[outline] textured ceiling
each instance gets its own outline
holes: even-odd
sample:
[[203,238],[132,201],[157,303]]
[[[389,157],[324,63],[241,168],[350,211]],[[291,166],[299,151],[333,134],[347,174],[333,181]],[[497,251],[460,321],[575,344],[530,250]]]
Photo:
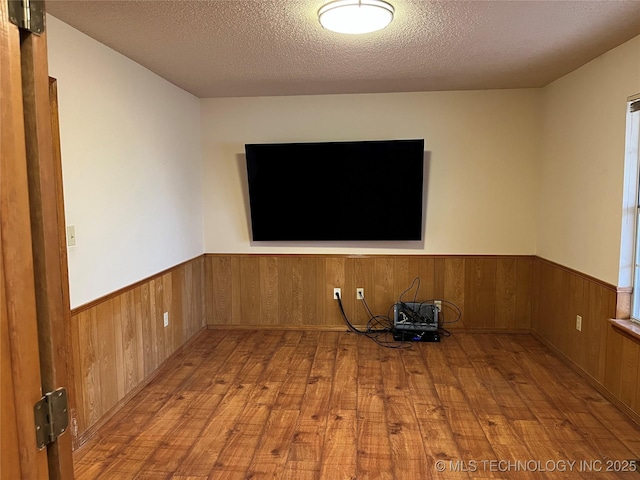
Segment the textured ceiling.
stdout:
[[48,0],[47,7],[49,13],[146,67],[169,81],[199,97],[357,93],[536,87],[545,85],[618,45],[640,34],[640,1],[490,1],[442,1],[390,0],[397,11],[393,23],[384,30],[359,36],[332,33],[321,28],[316,13],[324,0],[188,0],[178,1]]

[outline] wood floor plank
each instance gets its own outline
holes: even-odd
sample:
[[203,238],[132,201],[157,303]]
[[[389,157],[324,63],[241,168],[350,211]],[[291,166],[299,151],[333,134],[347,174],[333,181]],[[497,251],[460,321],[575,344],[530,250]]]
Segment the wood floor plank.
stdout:
[[357,467],[358,477],[367,478],[393,479],[394,475],[388,422],[386,416],[386,405],[383,384],[383,372],[379,358],[379,347],[371,342],[360,341],[358,345],[358,399],[357,446]]
[[[424,361],[424,349],[430,347],[421,345],[403,352],[402,359],[407,377],[408,389],[422,439],[422,447],[424,451],[427,464],[426,472],[433,472],[436,468],[436,462],[443,462],[447,468],[451,463],[463,459],[446,416],[445,409],[441,402],[431,376],[429,367]],[[439,472],[438,478],[445,479],[463,479],[468,478],[467,472],[453,471],[449,467],[443,471]]]
[[279,383],[262,382],[255,386],[235,424],[234,428],[230,431],[224,446],[220,452],[210,476],[214,478],[224,478],[230,472],[246,472],[250,465],[271,413],[273,403],[278,392]]
[[209,422],[201,433],[196,438],[190,450],[175,473],[183,475],[203,475],[208,476],[214,466],[220,453],[229,439],[234,433],[234,427],[250,395],[250,388],[246,388],[245,385],[237,385],[226,394],[224,399],[215,410],[216,417]]
[[[224,466],[234,471],[234,465],[229,465],[227,458],[239,449],[246,448],[249,440],[247,434],[243,432],[248,424],[249,414],[265,414],[268,408],[258,400],[260,394],[264,395],[264,389],[258,383],[244,383],[248,376],[258,382],[267,364],[265,359],[272,355],[276,347],[278,338],[274,335],[260,336],[256,334],[248,337],[244,343],[252,351],[259,348],[261,361],[255,362],[258,367],[254,368],[242,348],[237,348],[224,364],[229,366],[221,375],[222,380],[214,383],[214,385],[228,387],[227,392],[219,405],[213,411],[208,423],[195,440],[188,454],[176,471],[177,474],[210,475],[215,468],[218,474],[224,474]],[[277,391],[267,389],[274,400]],[[246,471],[249,463],[237,467]],[[247,377],[240,374],[244,371],[248,371]],[[248,410],[247,405],[253,406],[253,410]],[[235,354],[242,360],[237,361]],[[239,475],[238,470],[232,473]]]
[[312,332],[304,332],[293,353],[287,366],[287,376],[280,388],[278,396],[274,405],[274,409],[291,409],[300,410],[303,399],[306,391],[307,379],[308,379],[315,355],[315,348],[318,341],[319,331]]
[[351,410],[345,410],[333,409],[328,417],[327,427],[325,432],[323,454],[320,473],[320,478],[332,478],[349,479],[357,477],[357,444],[356,440],[357,424],[357,413],[355,409]]
[[357,435],[358,456],[357,461],[358,477],[367,478],[393,479],[394,476],[388,425],[385,416],[384,397],[375,390],[363,388],[358,394],[358,411],[367,411],[366,415],[361,413],[358,418]]
[[[74,454],[76,479],[169,479],[178,480],[231,479],[326,480],[343,479],[515,479],[574,478],[578,479],[637,478],[632,474],[577,470],[568,475],[526,470],[513,471],[502,468],[515,462],[575,461],[594,466],[610,461],[640,458],[640,428],[534,338],[527,335],[457,333],[434,344],[414,344],[410,349],[386,350],[366,338],[344,331],[207,331],[172,361],[159,375],[115,415],[96,436]],[[123,316],[122,336],[128,327]],[[97,371],[92,381],[100,386]],[[85,356],[89,362],[92,343]]]
[[280,478],[283,474],[288,454],[290,444],[295,428],[299,414],[298,410],[277,409],[273,409],[270,414],[265,426],[254,454],[250,460],[250,464],[247,473],[247,478]]
[[286,466],[285,478],[291,470],[291,463],[304,462],[306,471],[320,472],[325,431],[327,424],[327,417],[330,410],[329,406],[333,377],[335,369],[335,360],[338,346],[339,334],[335,332],[322,332],[319,336],[312,367],[306,380],[307,383],[296,426],[293,433]]
[[428,468],[427,457],[423,444],[419,423],[410,397],[409,380],[402,358],[404,352],[399,350],[386,350],[378,349],[378,354],[383,370],[382,383],[385,396],[386,412],[385,410],[391,448],[391,456],[393,464],[394,478],[399,479],[409,479],[421,477]]

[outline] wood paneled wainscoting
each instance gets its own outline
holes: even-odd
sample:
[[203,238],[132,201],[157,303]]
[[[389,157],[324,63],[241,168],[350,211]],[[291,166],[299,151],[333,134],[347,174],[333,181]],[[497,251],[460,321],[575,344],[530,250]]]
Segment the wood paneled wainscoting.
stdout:
[[[621,297],[616,287],[576,271],[538,257],[534,267],[534,279],[532,331],[536,337],[580,371],[605,395],[640,424],[640,340],[624,333],[612,326],[608,319],[615,318],[617,311],[617,300]],[[582,316],[581,332],[576,329],[576,315]]]
[[[529,332],[531,324],[533,267],[535,256],[469,256],[385,255],[356,256],[342,255],[260,255],[206,254],[205,259],[205,305],[208,326],[255,327],[345,328],[333,293],[334,287],[340,287],[346,313],[354,325],[365,325],[369,317],[361,301],[356,299],[356,288],[363,287],[366,301],[374,314],[385,314],[417,276],[421,281],[418,300],[439,299],[455,303],[463,313],[460,322],[449,327],[470,330]],[[445,308],[445,320],[452,320],[455,312]],[[414,290],[404,297],[405,302],[413,300]]]
[[[346,313],[355,325],[365,325],[369,317],[356,295],[356,288],[364,287],[367,302],[374,314],[385,314],[416,276],[422,280],[417,300],[440,299],[455,303],[462,311],[461,321],[446,328],[476,331],[531,332],[586,377],[640,424],[640,342],[616,329],[607,320],[616,315],[616,287],[536,256],[317,255],[206,254],[74,310],[71,317],[74,385],[76,392],[75,432],[80,444],[109,419],[122,405],[151,380],[168,358],[184,348],[206,324],[212,328],[251,328],[341,330],[345,328],[336,302],[332,297],[334,287],[341,287]],[[576,331],[576,315],[582,315],[582,331]],[[163,312],[169,312],[169,327],[163,327]],[[453,319],[452,310],[445,310],[445,320]],[[413,291],[405,295],[405,300],[413,300]]]
[[[185,346],[205,325],[203,287],[204,257],[200,256],[71,311],[71,323],[73,372],[76,401],[73,430],[76,447],[84,442],[130,398],[153,378],[159,367],[173,354]],[[165,328],[163,322],[163,312],[169,312],[169,326]]]

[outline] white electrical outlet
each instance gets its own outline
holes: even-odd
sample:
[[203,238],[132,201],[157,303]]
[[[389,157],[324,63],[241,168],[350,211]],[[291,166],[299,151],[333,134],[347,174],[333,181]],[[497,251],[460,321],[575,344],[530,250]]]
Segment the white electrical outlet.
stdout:
[[442,311],[442,304],[441,300],[434,300],[433,304],[437,307],[438,311]]
[[580,315],[576,315],[576,330],[581,331],[582,327],[582,318]]
[[334,288],[333,295],[333,299],[337,300],[339,298],[341,299],[342,297],[341,292],[341,288]]
[[357,288],[356,291],[356,299],[359,300],[363,300],[364,298],[364,288]]
[[168,312],[164,312],[163,318],[164,320],[164,327],[168,327],[169,325],[169,314]]

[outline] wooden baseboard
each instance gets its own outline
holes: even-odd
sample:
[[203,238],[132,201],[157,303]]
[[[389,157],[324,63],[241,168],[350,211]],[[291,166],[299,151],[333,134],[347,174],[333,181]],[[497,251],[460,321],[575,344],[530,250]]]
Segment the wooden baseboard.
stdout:
[[556,355],[566,364],[587,381],[600,393],[623,412],[623,413],[640,426],[640,414],[635,411],[625,404],[597,380],[566,355],[559,349],[541,336],[535,331],[531,329],[531,334],[539,341]]
[[486,328],[455,328],[451,327],[446,329],[453,334],[459,333],[472,334],[498,334],[521,335],[527,335],[531,334],[531,329],[508,329]]
[[[336,331],[334,332],[349,331],[346,325],[252,325],[207,325],[207,329],[214,330],[233,330],[250,331],[258,330],[271,331],[277,330],[292,331]],[[486,328],[482,329],[448,328],[447,330],[453,334],[460,333],[497,334],[510,334],[527,335],[531,333],[531,329],[511,329],[507,330]],[[367,325],[353,325],[360,330],[366,330]]]
[[171,362],[188,347],[196,341],[208,328],[203,327],[188,340],[178,348],[158,366],[159,367],[134,388],[101,417],[98,421],[77,437],[77,449],[74,453],[74,462],[82,458],[81,448],[87,441],[96,436],[105,424],[126,404],[132,399],[168,367]]
[[[250,330],[279,331],[298,331],[302,330],[311,331],[335,331],[339,332],[347,330],[346,325],[207,325],[207,329],[214,330],[235,330],[246,331]],[[364,326],[355,326],[358,328],[367,328]]]

